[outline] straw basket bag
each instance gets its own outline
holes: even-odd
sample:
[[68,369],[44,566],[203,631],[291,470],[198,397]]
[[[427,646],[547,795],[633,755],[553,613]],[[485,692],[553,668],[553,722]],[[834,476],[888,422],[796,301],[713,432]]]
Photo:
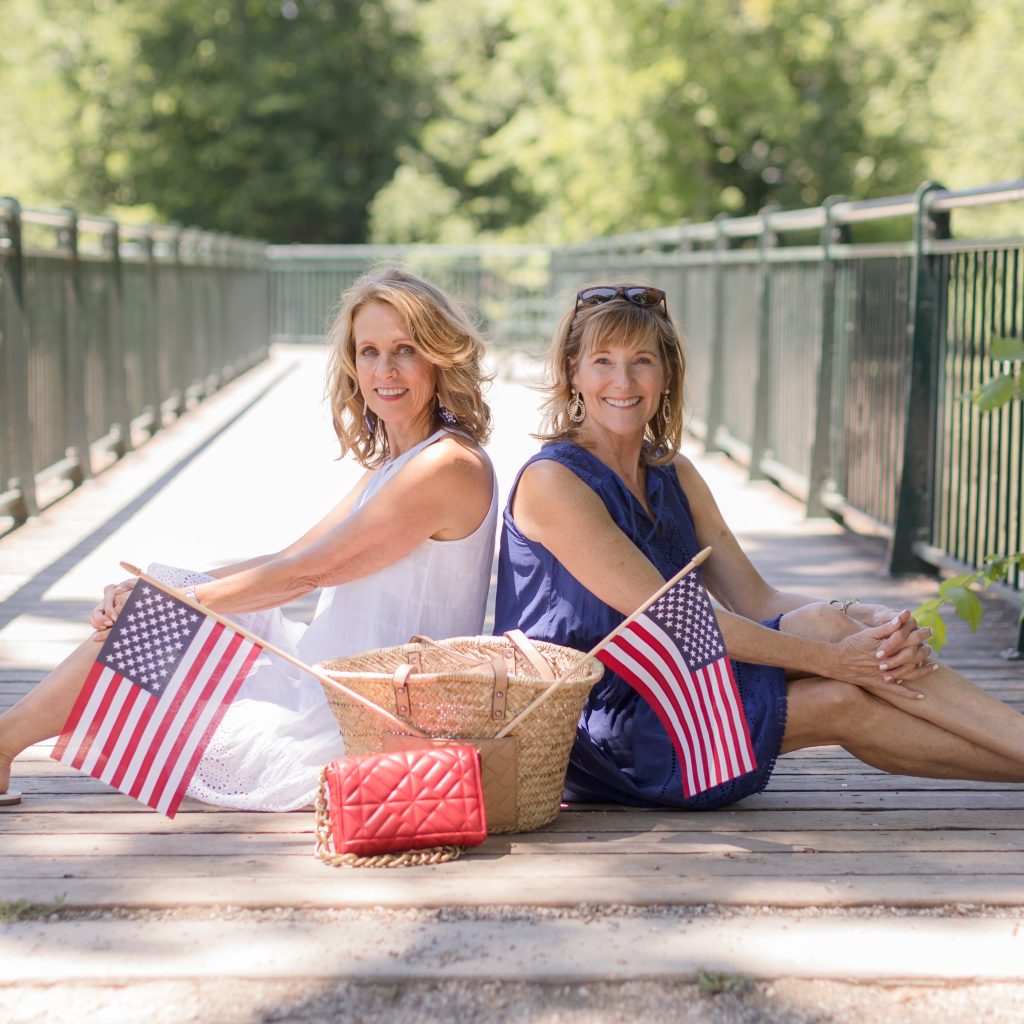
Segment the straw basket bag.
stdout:
[[[483,636],[455,638],[438,642],[416,636],[409,644],[374,650],[317,665],[327,698],[338,723],[349,755],[360,755],[421,747],[456,740],[477,746],[482,755],[484,794],[489,832],[521,832],[536,829],[552,821],[558,814],[565,775],[580,713],[590,690],[604,670],[597,660],[583,658],[577,650],[529,639],[516,629],[503,637]],[[353,701],[336,685],[352,690],[388,713],[386,718],[370,707]],[[409,725],[406,733],[395,728],[394,717]]]

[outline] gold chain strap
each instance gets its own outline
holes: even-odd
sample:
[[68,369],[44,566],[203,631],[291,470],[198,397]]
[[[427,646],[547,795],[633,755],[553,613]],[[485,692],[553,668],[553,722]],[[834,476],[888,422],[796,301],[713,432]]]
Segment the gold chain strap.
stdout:
[[315,807],[315,829],[316,843],[314,851],[316,857],[330,866],[367,867],[402,867],[444,863],[460,857],[466,848],[461,846],[441,846],[399,853],[390,853],[368,856],[360,856],[353,854],[339,854],[334,851],[327,788],[327,770],[325,766],[320,772]]

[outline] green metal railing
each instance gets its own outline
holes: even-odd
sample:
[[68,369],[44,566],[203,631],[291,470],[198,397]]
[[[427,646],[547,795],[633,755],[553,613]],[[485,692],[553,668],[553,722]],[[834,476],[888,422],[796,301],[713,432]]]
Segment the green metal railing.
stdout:
[[449,246],[435,245],[389,246],[335,246],[295,245],[267,247],[271,270],[272,319],[271,341],[322,342],[327,323],[345,291],[364,270],[378,263],[401,263],[424,275],[459,297],[477,316],[493,345],[542,344],[549,329],[549,250],[542,246]]
[[[402,261],[451,290],[475,310],[493,345],[543,351],[557,317],[583,282],[633,277],[660,285],[687,336],[689,428],[711,449],[725,450],[758,477],[772,479],[803,500],[809,513],[869,526],[889,539],[888,569],[897,574],[939,565],[978,567],[988,553],[1024,550],[1024,413],[1019,402],[985,415],[961,396],[1009,367],[990,358],[993,337],[1024,337],[1024,239],[956,238],[953,217],[970,206],[1024,202],[1024,181],[959,192],[926,184],[913,195],[858,202],[833,198],[820,207],[671,227],[571,246],[269,246],[193,231],[130,228],[65,212],[21,211],[13,200],[0,204],[0,428],[0,482],[15,480],[0,496],[0,507],[23,517],[35,508],[33,481],[49,471],[80,479],[90,472],[89,448],[126,449],[133,427],[159,425],[161,409],[173,411],[262,353],[267,341],[318,342],[343,290],[368,266],[381,261]],[[1015,569],[1008,583],[1019,592],[1023,575]]]
[[[769,477],[804,500],[811,515],[826,511],[871,527],[889,539],[888,569],[896,574],[936,566],[979,568],[987,554],[1024,551],[1024,411],[1018,401],[996,412],[982,413],[963,396],[1011,365],[995,363],[990,354],[993,337],[1024,338],[1024,239],[956,239],[951,231],[954,212],[978,205],[1024,201],[1024,180],[971,190],[949,191],[929,184],[910,196],[864,202],[830,201],[820,208],[798,211],[766,210],[760,215],[593,242],[556,255],[557,272],[567,282],[607,274],[650,278],[665,287],[688,337],[692,429],[712,449],[724,450],[749,468],[752,477]],[[906,225],[906,242],[857,241],[858,229],[884,220]],[[1008,584],[1020,591],[1023,574],[1014,569]],[[1024,651],[1024,627],[1017,650]]]
[[[401,259],[445,284],[478,310],[495,343],[522,343],[541,351],[558,314],[582,282],[633,277],[661,286],[687,335],[689,427],[711,449],[724,450],[748,467],[752,476],[772,479],[803,500],[810,515],[828,512],[889,539],[888,568],[897,574],[938,565],[978,567],[987,553],[1024,550],[1024,413],[1018,403],[984,415],[960,396],[999,371],[987,353],[993,334],[1020,338],[1024,329],[1024,239],[953,239],[951,221],[956,209],[1024,200],[1024,181],[958,192],[923,185],[917,194],[855,203],[834,197],[818,208],[788,212],[770,208],[757,215],[599,239],[568,248],[432,247],[272,247],[274,337],[279,340],[319,340],[327,310],[359,272],[378,259]],[[874,242],[880,224],[898,241]],[[1022,574],[1015,570],[1008,583],[1020,591]]]
[[195,230],[127,227],[109,218],[81,216],[71,209],[53,211],[22,208],[13,198],[0,200],[0,514],[19,522],[39,509],[41,487],[59,480],[74,487],[112,457],[117,458],[175,414],[266,354],[269,331],[268,275],[264,244]]

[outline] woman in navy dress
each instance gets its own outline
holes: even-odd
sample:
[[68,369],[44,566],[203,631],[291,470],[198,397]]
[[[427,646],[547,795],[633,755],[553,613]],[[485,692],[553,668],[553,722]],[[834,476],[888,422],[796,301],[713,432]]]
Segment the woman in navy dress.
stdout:
[[654,711],[628,683],[609,671],[591,692],[579,723],[565,785],[566,800],[709,809],[730,803],[765,788],[778,755],[805,747],[839,744],[870,765],[898,774],[993,781],[1024,781],[1024,717],[932,659],[926,630],[909,613],[852,600],[825,602],[772,588],[753,567],[724,521],[704,480],[680,453],[686,363],[681,340],[662,291],[642,285],[600,285],[583,289],[559,326],[550,353],[543,449],[522,467],[505,509],[499,560],[495,633],[519,627],[532,637],[587,651],[708,545],[714,550],[702,570],[734,669],[758,765],[757,769],[687,800],[674,747]]

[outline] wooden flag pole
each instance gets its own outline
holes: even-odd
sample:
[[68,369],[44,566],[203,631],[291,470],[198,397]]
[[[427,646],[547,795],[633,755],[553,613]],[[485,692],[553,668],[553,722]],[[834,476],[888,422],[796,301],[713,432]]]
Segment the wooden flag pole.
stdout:
[[683,578],[704,562],[713,550],[710,546],[702,550],[675,575],[598,643],[557,679],[529,705],[509,722],[497,733],[495,738],[501,738],[509,734],[514,727],[537,708],[548,700],[553,693],[566,682],[582,663],[593,657],[641,614]]
[[235,631],[325,684],[341,692],[349,699],[376,713],[404,733],[408,733],[427,738],[427,734],[407,722],[401,720],[377,704],[341,683],[320,672],[276,646],[262,639],[238,624],[209,609],[178,591],[161,583],[137,567],[123,561],[119,564],[127,571],[157,589]]

